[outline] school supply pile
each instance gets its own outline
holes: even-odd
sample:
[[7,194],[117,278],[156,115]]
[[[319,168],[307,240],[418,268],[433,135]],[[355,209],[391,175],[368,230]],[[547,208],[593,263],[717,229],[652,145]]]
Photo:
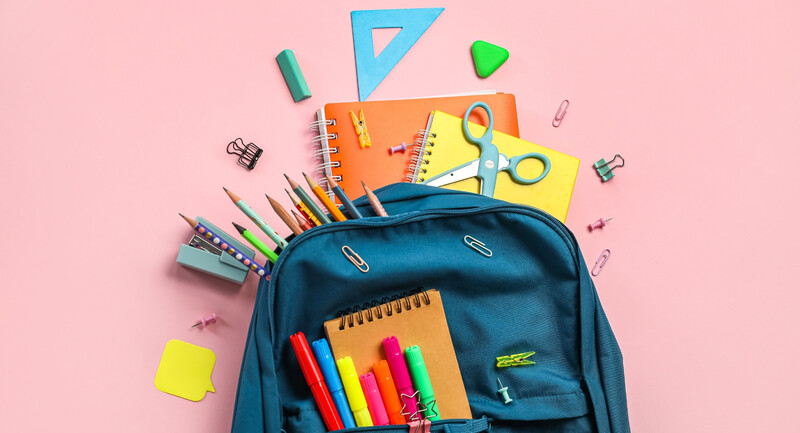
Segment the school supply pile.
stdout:
[[[363,102],[437,18],[443,8],[354,11],[351,15],[360,102],[328,104],[318,110],[312,124],[314,155],[320,159],[316,178],[302,173],[313,195],[288,176],[291,213],[271,195],[265,198],[292,234],[285,239],[239,196],[225,188],[230,200],[276,245],[270,248],[254,233],[234,222],[235,230],[267,259],[262,267],[251,250],[205,219],[181,216],[197,233],[178,255],[180,263],[241,284],[248,270],[258,275],[259,285],[240,374],[232,428],[233,433],[356,431],[390,431],[470,433],[519,431],[629,433],[621,352],[600,304],[591,276],[599,274],[611,253],[606,249],[589,272],[572,233],[564,226],[580,161],[576,158],[520,138],[515,99],[511,94],[484,92],[480,94],[386,101]],[[179,346],[183,352],[200,354],[193,378],[172,383],[185,370],[165,354],[156,382],[159,389],[196,400],[215,388],[208,380],[214,357],[200,348]],[[477,40],[471,49],[478,76],[489,77],[510,57],[507,49]],[[293,52],[287,49],[276,58],[295,102],[311,96]],[[230,143],[242,166],[252,169],[263,151],[240,140]],[[378,56],[373,53],[372,28],[401,27],[400,32]],[[614,177],[612,161],[593,164],[604,182]],[[564,99],[552,122],[553,127],[560,126],[570,102]],[[205,327],[217,321],[215,314],[201,318],[193,327]],[[363,189],[365,195],[353,201],[346,193]],[[590,231],[606,225],[602,218],[588,227]]]
[[[445,406],[463,385],[470,411],[461,418],[436,419],[426,410],[424,386],[412,385],[397,397],[414,396],[417,418],[403,429],[468,432],[570,431],[629,432],[621,354],[599,302],[595,288],[573,235],[556,219],[543,211],[475,194],[400,182],[373,192],[388,216],[379,218],[365,195],[353,201],[364,218],[322,224],[293,237],[272,268],[271,279],[261,279],[246,345],[233,420],[233,433],[294,432],[314,433],[332,430],[323,417],[336,403],[316,403],[324,374],[305,373],[290,338],[301,331],[311,342],[330,337],[338,370],[351,415],[365,419],[369,410],[367,394],[375,390],[369,383],[356,387],[352,375],[366,376],[365,367],[395,350],[381,349],[374,338],[388,331],[401,334],[407,324],[418,341],[399,341],[403,347],[419,345],[430,377],[435,401],[444,416]],[[428,340],[451,337],[455,361],[428,348]],[[445,312],[414,317],[419,294],[421,312],[425,310],[422,292]],[[448,374],[461,377],[457,384],[442,385],[436,369],[448,365]],[[388,319],[385,304],[402,307]],[[363,427],[355,431],[369,432],[392,427]],[[327,392],[338,394],[339,386],[335,384]],[[409,386],[403,378],[395,386]],[[434,345],[448,348],[447,341]],[[420,287],[429,289],[409,294]]]

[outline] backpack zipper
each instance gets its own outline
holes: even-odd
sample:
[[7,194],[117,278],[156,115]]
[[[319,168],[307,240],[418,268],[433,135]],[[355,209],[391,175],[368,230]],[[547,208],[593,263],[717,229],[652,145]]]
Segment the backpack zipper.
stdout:
[[[271,270],[271,275],[274,277],[278,272],[286,256],[301,243],[310,236],[321,235],[333,231],[367,227],[379,227],[427,219],[434,217],[452,215],[467,216],[501,211],[505,211],[534,217],[546,223],[562,237],[570,251],[576,266],[579,262],[577,255],[576,240],[563,223],[540,209],[530,206],[501,203],[493,205],[470,208],[439,208],[408,212],[387,217],[369,217],[330,223],[315,227],[296,236],[281,253]],[[267,296],[271,339],[275,340],[274,313],[274,304],[275,278],[270,278],[267,288]]]

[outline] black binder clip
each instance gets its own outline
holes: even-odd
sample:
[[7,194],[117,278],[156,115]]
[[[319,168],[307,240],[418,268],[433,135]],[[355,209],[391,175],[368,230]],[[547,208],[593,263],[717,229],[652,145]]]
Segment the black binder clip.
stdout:
[[238,163],[243,166],[251,170],[254,168],[263,151],[253,143],[245,144],[240,137],[229,143],[227,147],[227,153],[239,155]]

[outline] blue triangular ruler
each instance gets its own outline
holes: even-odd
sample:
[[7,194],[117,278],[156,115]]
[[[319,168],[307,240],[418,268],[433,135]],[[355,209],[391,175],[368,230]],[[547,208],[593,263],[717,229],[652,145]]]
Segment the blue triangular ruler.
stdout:
[[[369,10],[351,11],[351,17],[359,95],[359,100],[364,102],[369,96],[444,10],[444,8],[414,8],[408,9]],[[376,28],[398,28],[402,29],[378,56],[374,57],[374,51],[372,30]]]

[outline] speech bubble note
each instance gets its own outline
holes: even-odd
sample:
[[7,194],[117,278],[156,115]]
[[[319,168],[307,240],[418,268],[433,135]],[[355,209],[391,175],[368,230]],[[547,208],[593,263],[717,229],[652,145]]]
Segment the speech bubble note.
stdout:
[[155,385],[160,391],[193,401],[199,401],[204,398],[207,391],[216,392],[211,380],[211,376],[215,363],[215,353],[208,349],[178,340],[170,340],[166,345],[155,379]]

